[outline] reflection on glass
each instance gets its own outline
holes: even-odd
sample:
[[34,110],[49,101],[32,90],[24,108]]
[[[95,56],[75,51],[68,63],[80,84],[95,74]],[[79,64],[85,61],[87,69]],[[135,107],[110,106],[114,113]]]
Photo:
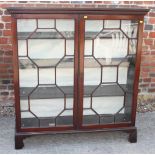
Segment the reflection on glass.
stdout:
[[133,89],[133,85],[135,69],[135,59],[137,44],[137,32],[138,22],[129,20],[85,20],[85,37],[84,60],[84,82],[83,113],[83,125],[91,124],[89,125],[98,124],[105,124],[114,123],[127,122],[131,121],[131,110]]
[[[103,30],[102,33],[100,33],[94,41],[94,56],[97,58],[114,58],[125,57],[127,55],[128,45],[128,41],[124,34],[119,30]],[[112,52],[109,52],[110,51]]]
[[137,38],[138,25],[138,21],[132,20],[122,20],[121,23],[121,28],[129,38]]
[[130,39],[129,42],[129,54],[136,54],[137,46],[137,39]]
[[18,45],[19,67],[20,98],[21,116],[21,123],[23,128],[30,127],[52,127],[68,125],[73,125],[73,97],[74,91],[73,87],[74,79],[74,20],[66,19],[26,19],[22,20],[18,19],[17,25],[18,35]]

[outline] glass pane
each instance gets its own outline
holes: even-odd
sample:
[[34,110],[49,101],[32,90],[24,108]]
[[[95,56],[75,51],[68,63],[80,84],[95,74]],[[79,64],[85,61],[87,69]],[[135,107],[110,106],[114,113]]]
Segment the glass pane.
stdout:
[[104,114],[114,114],[118,112],[123,106],[124,100],[124,96],[118,96],[120,97],[116,96],[118,97],[93,97],[92,103],[92,107],[97,113],[101,115]]
[[[97,37],[94,41],[94,56],[97,58],[112,58],[125,57],[127,55],[128,45],[128,40],[124,34],[119,30],[103,30]],[[112,52],[109,52],[110,51]]]
[[137,39],[130,39],[129,42],[129,54],[136,54],[137,46]]
[[[85,20],[85,34],[84,57],[84,85],[83,108],[83,125],[103,124],[127,122],[131,122],[132,101],[133,89],[135,70],[135,62],[137,46],[137,21],[125,20]],[[104,23],[104,27],[101,26],[103,22]]]
[[39,84],[55,84],[55,69],[53,68],[40,68],[39,71]]
[[32,112],[28,111],[24,111],[24,113],[22,110],[21,115],[21,127],[25,128],[26,127],[35,127],[39,126],[40,122],[39,124],[39,120]]
[[19,67],[20,98],[21,118],[21,123],[23,128],[38,127],[60,127],[66,125],[73,126],[73,113],[74,75],[74,20],[72,19],[34,19],[25,19],[23,20],[18,20],[17,28],[18,32],[18,45]]
[[74,40],[66,40],[66,55],[74,55]]
[[66,108],[69,109],[73,109],[73,98],[66,98]]
[[116,82],[117,78],[117,67],[103,67],[102,70],[103,75],[102,78],[102,83],[108,82],[106,83],[111,82]]
[[90,40],[85,40],[85,55],[92,55],[92,42],[94,41]]
[[21,106],[20,107],[21,111],[28,111],[29,107],[29,104],[27,99],[22,99],[20,100]]
[[121,23],[121,28],[124,32],[129,38],[137,38],[138,26],[138,21],[132,20],[122,20]]
[[65,38],[69,39],[73,39],[74,37],[74,29],[75,25],[74,27],[75,23],[74,25],[74,20],[68,19],[56,19],[56,28],[63,36]]
[[120,28],[120,20],[104,20],[104,28]]
[[34,114],[38,117],[55,117],[65,108],[62,106],[64,103],[64,99],[59,99],[60,98],[56,99],[31,99],[30,102],[30,106],[31,104],[30,108],[33,113],[36,113]]
[[73,76],[74,78],[74,57],[72,56],[66,56],[66,58],[65,56],[57,66],[56,74],[57,84],[59,87],[64,86],[68,86],[73,87],[74,80]]
[[38,28],[54,28],[55,23],[54,20],[50,19],[38,19]]
[[103,28],[103,21],[101,20],[86,20],[85,23],[85,37],[86,39],[95,38],[95,37]]
[[84,85],[96,85],[94,84],[98,85],[100,83],[101,79],[101,70],[100,65],[96,60],[91,57],[86,57],[85,59],[84,68],[85,66],[84,72],[84,76],[85,74],[84,79]]
[[18,46],[19,44],[18,49],[19,56],[27,56],[27,45],[26,40],[18,40]]
[[63,39],[62,33],[61,35],[58,31],[57,31],[54,29],[46,29],[41,28],[37,29],[34,33],[31,34],[29,38],[32,39],[46,39],[44,40],[49,39],[54,39],[52,40],[59,39]]
[[36,29],[37,25],[37,23],[35,19],[18,19],[17,22],[17,31],[20,32],[32,32]]
[[65,52],[64,46],[65,44],[64,39],[30,39],[28,40],[28,44],[29,56],[33,59],[47,59],[62,58],[64,55],[64,50]]
[[38,81],[37,77],[38,73],[37,67],[30,59],[26,57],[23,57],[19,59],[19,76],[20,82],[19,80],[20,86],[21,87],[35,87],[38,83]]

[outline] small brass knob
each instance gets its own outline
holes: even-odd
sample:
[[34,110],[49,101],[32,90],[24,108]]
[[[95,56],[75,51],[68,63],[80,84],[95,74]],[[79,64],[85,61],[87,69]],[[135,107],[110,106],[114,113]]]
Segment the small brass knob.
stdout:
[[87,19],[89,17],[85,16],[84,15],[84,19]]
[[138,21],[142,24],[143,22],[143,20]]

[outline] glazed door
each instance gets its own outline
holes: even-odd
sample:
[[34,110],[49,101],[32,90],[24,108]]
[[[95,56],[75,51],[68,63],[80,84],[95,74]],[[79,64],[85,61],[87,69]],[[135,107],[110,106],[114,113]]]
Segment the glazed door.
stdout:
[[100,126],[110,125],[125,124],[131,124],[132,107],[134,107],[133,100],[134,93],[137,94],[137,88],[134,89],[135,70],[136,64],[137,41],[138,31],[138,20],[132,19],[135,17],[129,17],[117,16],[111,16],[109,21],[109,16],[94,16],[88,15],[83,18],[81,22],[83,29],[83,33],[81,36],[81,40],[83,37],[83,45],[81,45],[81,77],[81,83],[81,87],[83,87],[83,95],[81,92],[81,100],[83,100],[81,112],[82,113],[81,122],[81,126],[93,126],[91,125]]
[[18,68],[19,70],[15,72],[18,76],[19,85],[20,91],[19,89],[20,98],[15,100],[20,103],[20,117],[19,121],[20,127],[18,127],[24,129],[31,128],[50,128],[49,130],[53,129],[64,128],[75,128],[77,123],[76,120],[77,108],[77,74],[78,68],[77,61],[78,57],[77,40],[77,17],[68,15],[23,15],[20,20],[17,16],[17,40],[18,44],[17,55],[18,60],[17,61]]

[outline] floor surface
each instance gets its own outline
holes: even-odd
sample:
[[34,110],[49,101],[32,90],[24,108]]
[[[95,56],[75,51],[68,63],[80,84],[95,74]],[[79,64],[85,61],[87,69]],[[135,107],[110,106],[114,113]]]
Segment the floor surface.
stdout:
[[28,153],[26,154],[33,153],[43,154],[50,153],[56,153],[54,154],[61,153],[67,154],[74,153],[79,154],[84,153],[88,154],[95,153],[118,153],[116,154],[123,153],[155,153],[155,112],[150,113],[137,113],[137,120],[136,125],[138,129],[138,142],[130,144],[127,140],[128,134],[121,132],[108,132],[92,133],[70,134],[48,135],[30,137],[24,140],[25,147],[20,150],[14,150],[14,118],[0,118],[0,153],[6,153],[4,154],[14,153],[21,154]]

